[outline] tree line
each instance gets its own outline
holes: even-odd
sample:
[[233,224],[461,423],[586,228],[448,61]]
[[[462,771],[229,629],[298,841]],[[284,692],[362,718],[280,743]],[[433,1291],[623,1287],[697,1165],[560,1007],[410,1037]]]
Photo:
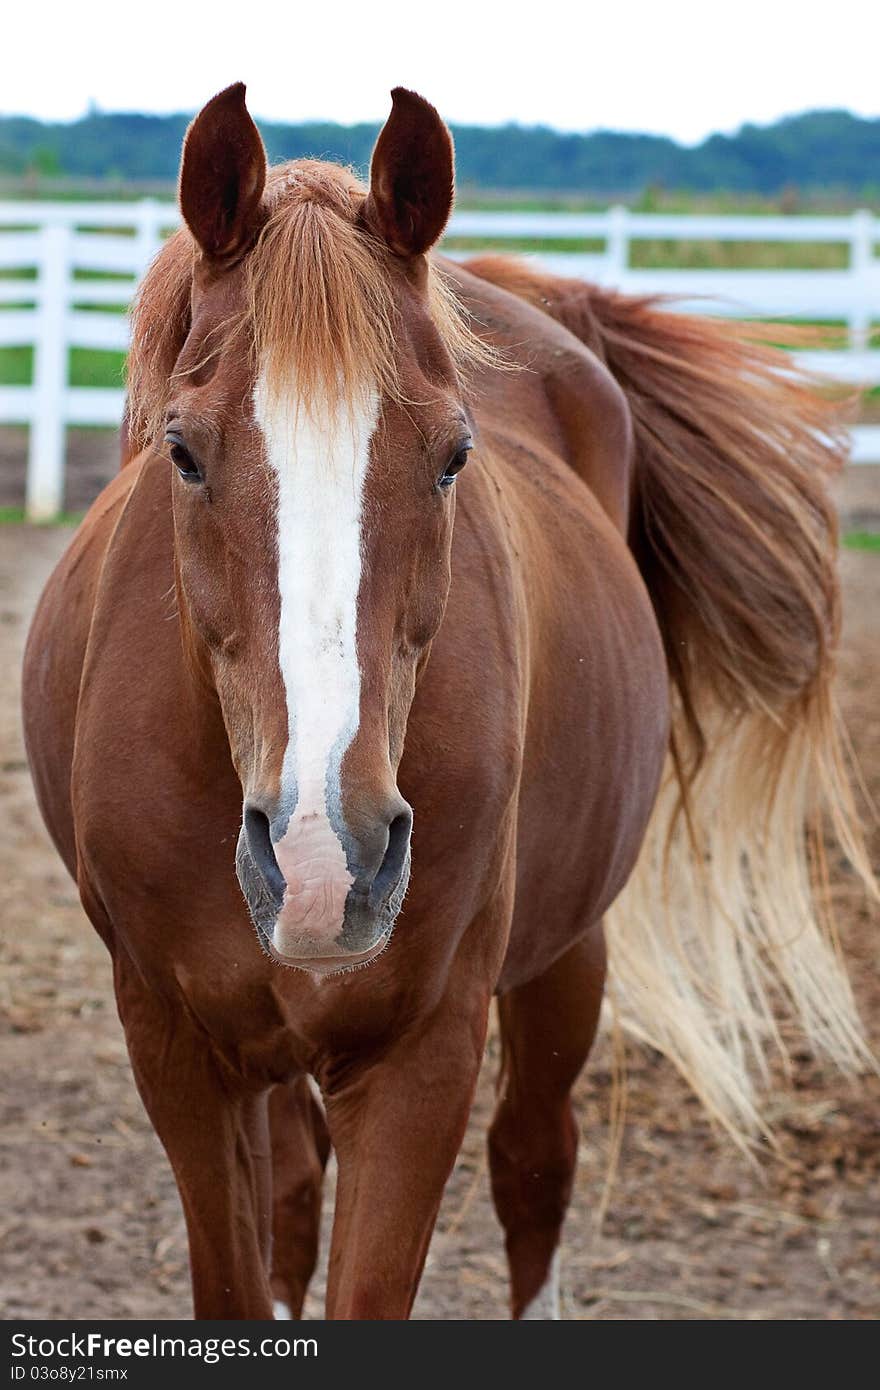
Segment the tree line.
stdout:
[[[654,186],[705,193],[721,190],[773,196],[793,187],[809,193],[880,198],[880,119],[863,119],[841,109],[792,115],[767,126],[746,124],[733,135],[714,134],[695,146],[684,146],[665,136],[604,131],[581,134],[510,124],[498,127],[454,126],[459,184],[472,188],[631,198]],[[188,116],[92,112],[71,123],[49,123],[26,117],[0,116],[0,176],[162,182],[174,180]],[[271,161],[303,156],[332,158],[365,170],[379,125],[367,123],[349,126],[328,123],[286,124],[259,122]]]

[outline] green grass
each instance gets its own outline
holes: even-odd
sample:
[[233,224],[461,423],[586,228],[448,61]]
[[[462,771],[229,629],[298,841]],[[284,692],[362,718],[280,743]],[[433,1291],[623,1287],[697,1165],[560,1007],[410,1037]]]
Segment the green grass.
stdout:
[[630,263],[633,268],[646,269],[716,270],[766,269],[771,270],[817,270],[844,269],[848,266],[849,248],[843,243],[781,242],[650,239],[634,239],[631,243]]
[[70,352],[70,382],[72,386],[98,387],[111,386],[120,387],[124,385],[124,373],[127,353],[120,351],[109,351],[87,348],[73,348]]
[[[774,195],[719,190],[700,192],[655,184],[645,188],[640,194],[616,198],[635,212],[680,213],[720,213],[748,215],[824,215],[848,213],[874,201],[863,192],[851,195],[837,189],[829,193],[791,188]],[[173,203],[176,192],[176,181],[156,179],[129,180],[111,175],[103,179],[48,175],[21,177],[7,173],[0,176],[0,200],[87,202],[138,200],[146,196]],[[569,191],[551,192],[524,188],[488,189],[469,182],[461,182],[457,194],[457,206],[463,210],[558,211],[576,212],[603,211],[609,206],[609,197]]]
[[[84,517],[85,512],[71,512],[65,511],[49,521],[35,524],[48,527],[63,526],[69,527],[78,525]],[[0,525],[16,525],[26,523],[24,507],[0,507]]]
[[[733,270],[747,269],[810,270],[844,269],[848,264],[848,247],[843,243],[823,243],[688,240],[682,239],[634,239],[630,243],[630,264],[633,269]],[[517,237],[505,238],[450,236],[444,240],[442,249],[477,254],[489,251],[501,251],[513,254],[549,252],[556,253],[570,252],[601,254],[606,244],[599,238],[565,238]]]
[[613,199],[570,193],[549,194],[515,190],[490,190],[463,183],[457,191],[456,207],[461,210],[545,212],[605,212],[612,201],[627,206],[630,212],[679,215],[700,214],[774,216],[790,216],[794,220],[803,215],[845,215],[864,206],[872,206],[873,200],[864,196],[822,196],[817,193],[805,193],[794,198],[789,194],[769,196],[759,194],[718,191],[702,193],[656,187],[647,189],[639,196]]
[[22,386],[31,385],[33,372],[33,349],[29,347],[2,347],[0,351],[0,381],[3,385]]
[[880,552],[880,532],[855,531],[845,534],[843,538],[843,544],[846,549]]
[[602,238],[583,238],[573,237],[547,238],[523,236],[519,237],[505,237],[449,236],[443,239],[442,249],[478,255],[488,251],[515,254],[548,252],[561,253],[581,253],[602,254],[606,244]]
[[[0,507],[0,525],[23,525],[26,520],[24,507]],[[35,525],[79,525],[86,512],[60,512],[57,517],[53,517],[50,521],[36,521]]]
[[[125,352],[86,348],[72,348],[69,355],[69,385],[80,387],[121,387],[124,383],[124,370],[126,356]],[[33,378],[33,349],[29,347],[0,347],[0,384],[16,386],[31,385]]]

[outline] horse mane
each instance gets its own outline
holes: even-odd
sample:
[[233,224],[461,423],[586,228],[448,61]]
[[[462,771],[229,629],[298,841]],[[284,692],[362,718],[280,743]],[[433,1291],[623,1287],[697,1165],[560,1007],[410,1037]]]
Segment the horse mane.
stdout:
[[[392,253],[359,220],[367,190],[349,170],[322,161],[298,160],[277,167],[270,173],[264,197],[265,220],[244,263],[245,307],[220,327],[198,366],[217,351],[230,334],[240,334],[265,376],[269,394],[289,394],[294,381],[298,400],[307,408],[331,395],[353,405],[373,388],[400,400],[395,344],[399,336],[391,278]],[[141,283],[132,309],[132,339],[127,368],[127,422],[133,454],[148,446],[161,434],[175,379],[175,367],[190,330],[193,275],[200,252],[189,230],[182,226],[161,248]],[[458,371],[493,358],[493,351],[476,336],[447,279],[434,263],[427,261],[428,311]]]

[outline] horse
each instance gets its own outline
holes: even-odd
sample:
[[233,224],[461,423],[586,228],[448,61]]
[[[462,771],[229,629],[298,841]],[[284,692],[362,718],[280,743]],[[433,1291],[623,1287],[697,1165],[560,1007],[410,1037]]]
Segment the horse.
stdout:
[[717,1117],[742,1136],[763,1120],[755,1082],[787,1001],[812,1042],[846,1069],[861,1066],[866,1050],[840,959],[811,895],[809,827],[825,804],[848,857],[866,874],[841,757],[832,686],[838,615],[834,514],[825,484],[846,450],[831,404],[755,334],[493,257],[460,266],[434,252],[454,204],[454,155],[449,131],[428,101],[399,87],[372,156],[368,187],[336,165],[300,159],[272,169],[238,83],[206,104],[184,138],[179,190],[183,222],[146,273],[133,315],[123,467],[93,505],[44,591],[29,634],[23,681],[25,735],[40,811],[111,959],[115,993],[136,1084],[176,1176],[188,1233],[195,1318],[299,1317],[316,1259],[323,1170],[332,1147],[339,1168],[326,1303],[328,1318],[405,1318],[410,1314],[443,1190],[463,1138],[496,998],[502,1062],[488,1149],[493,1197],[505,1238],[514,1318],[558,1317],[558,1241],[572,1190],[578,1136],[570,1095],[596,1034],[607,977],[623,1023],[674,1058]]

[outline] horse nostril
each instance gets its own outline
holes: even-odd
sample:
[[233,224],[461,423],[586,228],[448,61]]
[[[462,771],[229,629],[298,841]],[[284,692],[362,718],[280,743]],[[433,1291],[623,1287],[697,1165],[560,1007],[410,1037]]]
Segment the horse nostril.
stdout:
[[255,866],[263,877],[269,890],[280,902],[283,898],[286,887],[286,882],[278,864],[271,839],[269,819],[263,812],[252,806],[246,806],[244,813],[244,829],[249,851]]
[[396,886],[401,876],[409,846],[412,824],[412,811],[408,808],[392,819],[388,828],[388,840],[384,856],[370,888],[370,898],[373,903],[380,904]]

